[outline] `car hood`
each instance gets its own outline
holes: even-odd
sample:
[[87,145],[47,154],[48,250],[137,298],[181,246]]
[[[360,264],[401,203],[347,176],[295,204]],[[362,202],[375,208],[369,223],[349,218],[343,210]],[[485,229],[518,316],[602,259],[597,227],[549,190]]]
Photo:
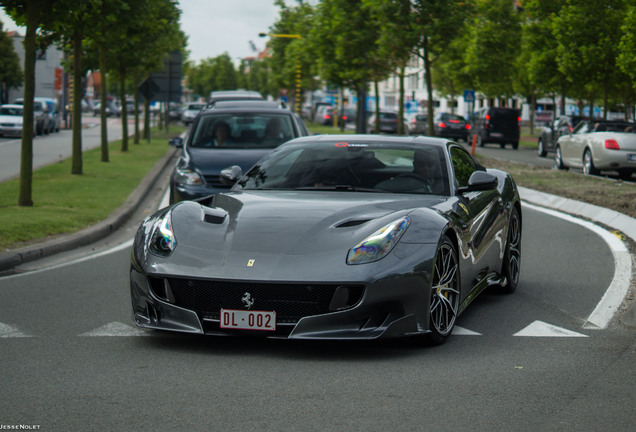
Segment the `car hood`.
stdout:
[[198,171],[205,176],[210,175],[218,175],[220,171],[231,166],[236,165],[240,166],[245,174],[252,166],[272,150],[271,148],[264,148],[218,149],[187,148],[187,158],[189,166]]
[[[403,196],[357,192],[289,191],[249,191],[216,195],[209,208],[196,202],[186,201],[175,204],[172,209],[172,227],[177,243],[168,266],[154,268],[158,272],[208,275],[213,274],[218,277],[249,277],[243,273],[251,260],[259,265],[261,277],[264,271],[271,272],[268,277],[289,278],[298,277],[299,270],[314,277],[329,278],[325,273],[346,267],[346,256],[349,250],[382,227],[410,213],[414,208],[432,206],[446,199],[429,196]],[[439,238],[441,216],[432,209],[419,210],[430,213],[431,237],[436,243]],[[422,226],[414,227],[413,220],[408,230],[421,230]]]

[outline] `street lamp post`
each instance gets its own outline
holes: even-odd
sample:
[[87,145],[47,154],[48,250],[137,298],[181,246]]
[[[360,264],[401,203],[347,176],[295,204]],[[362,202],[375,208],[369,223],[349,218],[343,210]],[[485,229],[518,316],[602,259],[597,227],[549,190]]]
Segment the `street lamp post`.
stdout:
[[[300,117],[301,111],[301,65],[299,61],[296,70],[296,91],[295,104],[296,112]],[[259,33],[259,37],[265,37],[290,38],[301,39],[301,35],[297,34],[285,34],[263,33]]]

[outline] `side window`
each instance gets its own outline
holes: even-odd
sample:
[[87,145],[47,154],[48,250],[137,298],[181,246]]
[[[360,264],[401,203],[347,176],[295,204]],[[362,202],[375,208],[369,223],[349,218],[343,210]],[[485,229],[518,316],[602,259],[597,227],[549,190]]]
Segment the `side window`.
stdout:
[[455,175],[455,187],[468,186],[468,181],[473,172],[477,171],[479,168],[469,153],[462,148],[458,147],[452,147],[450,150],[453,168]]

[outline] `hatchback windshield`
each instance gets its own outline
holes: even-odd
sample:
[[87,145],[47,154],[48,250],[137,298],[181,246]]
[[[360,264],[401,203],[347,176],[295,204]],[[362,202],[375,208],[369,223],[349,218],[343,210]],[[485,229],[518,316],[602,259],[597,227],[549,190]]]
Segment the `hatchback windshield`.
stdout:
[[274,113],[245,113],[229,114],[219,114],[207,115],[200,117],[190,145],[197,148],[239,147],[237,148],[250,147],[273,148],[290,139],[297,137],[297,133],[294,129],[290,115]]
[[14,107],[0,107],[0,115],[13,116],[22,116],[22,112],[23,112],[22,108]]

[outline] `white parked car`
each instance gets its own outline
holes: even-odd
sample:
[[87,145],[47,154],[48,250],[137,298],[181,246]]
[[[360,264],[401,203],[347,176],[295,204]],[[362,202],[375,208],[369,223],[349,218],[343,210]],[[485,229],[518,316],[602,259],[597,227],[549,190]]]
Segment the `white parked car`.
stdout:
[[558,139],[555,149],[555,166],[560,169],[581,168],[585,174],[598,174],[602,171],[617,171],[621,178],[628,179],[636,172],[636,124],[622,121],[613,121],[593,119],[581,121],[570,134],[563,135]]
[[[23,106],[15,104],[5,104],[0,106],[0,136],[11,136],[20,137],[22,136],[23,122]],[[33,133],[35,138],[36,130],[36,119],[34,116],[34,122]]]

